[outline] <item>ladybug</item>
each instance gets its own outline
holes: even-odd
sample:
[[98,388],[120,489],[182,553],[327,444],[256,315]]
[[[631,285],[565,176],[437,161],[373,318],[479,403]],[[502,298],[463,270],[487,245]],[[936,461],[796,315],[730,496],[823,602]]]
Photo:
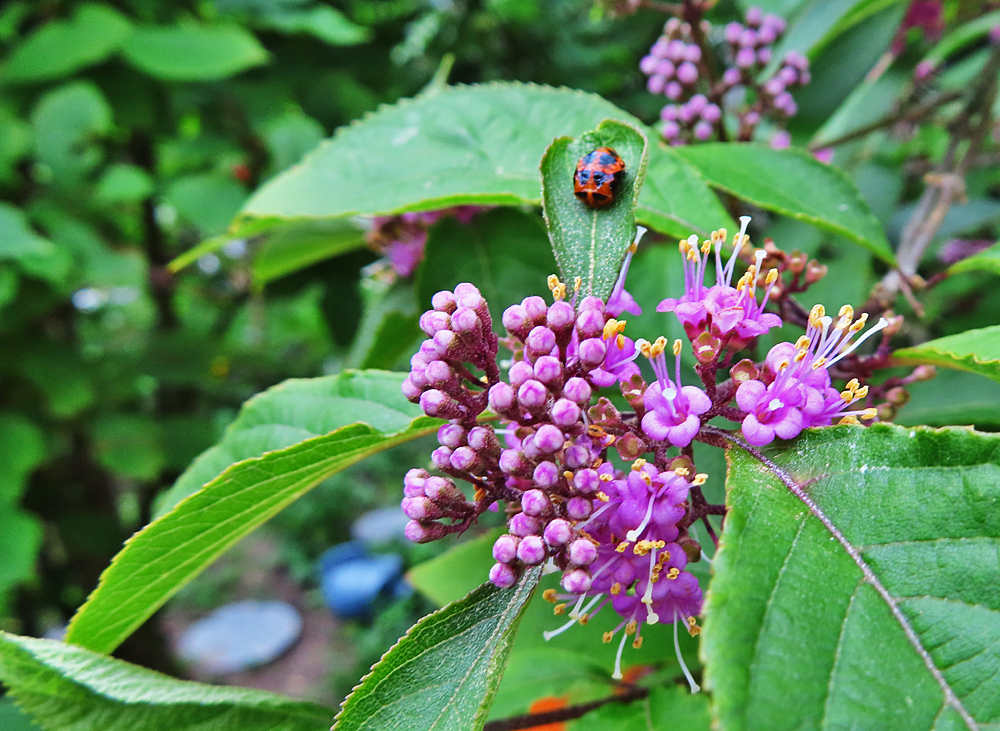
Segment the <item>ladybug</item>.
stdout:
[[612,204],[624,176],[625,163],[613,149],[606,147],[600,147],[585,155],[579,160],[574,177],[574,194],[589,208],[600,209]]

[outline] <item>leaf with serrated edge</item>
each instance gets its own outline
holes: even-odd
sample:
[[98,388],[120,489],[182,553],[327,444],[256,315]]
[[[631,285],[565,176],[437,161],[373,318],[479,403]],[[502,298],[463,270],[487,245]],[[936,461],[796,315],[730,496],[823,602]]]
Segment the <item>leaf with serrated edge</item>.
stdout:
[[853,181],[839,168],[819,162],[804,150],[790,149],[776,150],[765,145],[751,144],[710,143],[679,148],[677,153],[694,167],[708,180],[710,185],[760,207],[810,224],[843,236],[867,249],[891,265],[896,262],[882,227],[863,199]]
[[897,363],[909,365],[926,364],[971,372],[1000,381],[1000,325],[976,329],[926,342],[920,345],[895,351],[892,356]]
[[[403,374],[376,372],[347,372],[334,377],[288,381],[250,400],[219,444],[200,457],[185,474],[208,476],[194,481],[203,487],[132,537],[102,575],[98,587],[71,621],[66,640],[99,652],[110,652],[182,587],[238,541],[324,479],[373,454],[434,432],[441,422],[423,415],[399,393]],[[183,475],[177,485],[186,484]]]
[[537,584],[541,571],[537,568],[527,571],[515,587],[501,590],[486,583],[465,597],[422,619],[379,661],[345,701],[333,727],[334,731],[357,731],[402,728],[418,731],[477,731],[482,728],[507,661],[512,640],[523,612]]
[[332,711],[315,704],[257,690],[203,684],[180,680],[72,645],[50,640],[18,636],[0,631],[0,679],[8,688],[19,706],[44,728],[62,731],[174,731],[181,729],[238,729],[242,731],[322,731],[328,727]]
[[995,681],[1000,652],[1000,593],[997,589],[1000,540],[1000,438],[963,428],[904,428],[879,423],[871,427],[843,426],[809,430],[793,442],[782,442],[760,451],[717,429],[711,432],[729,442],[728,512],[706,604],[702,649],[720,726],[727,731],[777,731],[807,728],[918,731],[946,728],[993,728],[1000,720],[1000,689]]
[[[568,137],[557,138],[547,150],[541,162],[543,209],[553,250],[562,275],[572,290],[576,276],[582,279],[581,294],[606,298],[612,290],[626,250],[635,238],[635,207],[646,171],[648,140],[639,129],[615,120],[604,120],[595,130],[584,133],[574,140]],[[625,164],[619,189],[612,204],[600,210],[591,209],[575,197],[573,180],[578,160],[598,147],[614,148]]]

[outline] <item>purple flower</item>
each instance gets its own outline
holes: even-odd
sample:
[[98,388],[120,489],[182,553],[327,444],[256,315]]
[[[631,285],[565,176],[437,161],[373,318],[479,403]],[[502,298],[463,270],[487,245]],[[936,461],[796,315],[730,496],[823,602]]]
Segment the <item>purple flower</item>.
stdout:
[[672,381],[668,375],[664,352],[666,340],[660,337],[655,344],[644,342],[639,346],[651,361],[657,379],[647,387],[643,395],[643,404],[647,411],[641,422],[643,433],[657,441],[668,441],[676,447],[687,447],[702,426],[700,416],[712,407],[711,399],[699,388],[692,386],[680,386],[680,362],[681,340],[675,341],[673,351],[676,358],[676,380]]
[[626,278],[632,258],[642,237],[648,230],[638,225],[635,239],[628,249],[617,280],[611,294],[608,298],[605,311],[613,317],[618,317],[626,311],[636,316],[641,315],[642,310],[631,295],[624,288]]

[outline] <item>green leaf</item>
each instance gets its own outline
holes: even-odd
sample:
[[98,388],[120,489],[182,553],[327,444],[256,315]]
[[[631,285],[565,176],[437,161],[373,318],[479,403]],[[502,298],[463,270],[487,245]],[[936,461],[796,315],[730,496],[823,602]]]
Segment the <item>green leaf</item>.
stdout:
[[95,194],[96,198],[105,203],[134,203],[142,200],[150,195],[154,189],[154,184],[150,175],[142,168],[134,165],[124,164],[116,164],[108,168],[99,182]]
[[105,413],[96,417],[92,424],[93,451],[98,463],[112,472],[139,480],[153,480],[158,477],[164,465],[166,457],[158,424],[146,415],[121,413]]
[[892,357],[901,364],[927,364],[971,372],[1000,381],[1000,325],[967,331],[959,334],[936,339],[916,346],[895,351]]
[[799,220],[838,234],[864,247],[889,264],[893,264],[895,259],[883,229],[848,176],[839,168],[821,163],[805,151],[796,149],[776,150],[764,145],[715,143],[689,146],[679,150],[679,154],[701,172],[712,186],[760,207]]
[[816,57],[839,36],[873,15],[893,5],[902,3],[904,0],[813,0],[796,15],[774,55],[776,59],[782,58],[784,54],[793,49],[807,54],[811,57]]
[[997,275],[1000,275],[1000,243],[998,243],[974,255],[961,260],[957,262],[948,268],[947,273],[951,275],[973,271],[982,271]]
[[82,184],[87,174],[103,160],[104,155],[97,145],[99,138],[110,131],[112,124],[112,110],[102,92],[91,82],[75,82],[46,91],[32,112],[31,118],[34,129],[35,154],[55,185],[68,190]]
[[131,24],[125,16],[107,5],[88,3],[78,6],[73,19],[49,22],[33,33],[13,50],[2,72],[2,79],[9,83],[27,83],[51,80],[66,76],[82,68],[103,61],[116,51],[131,30]]
[[246,199],[247,191],[243,186],[228,176],[214,172],[185,176],[177,179],[168,187],[164,195],[164,200],[175,208],[180,217],[197,227],[200,233],[205,236],[212,236],[224,232],[229,221]]
[[255,283],[260,286],[323,260],[364,247],[365,243],[364,232],[345,219],[311,221],[296,221],[278,230],[261,244],[253,260],[253,274]]
[[220,443],[200,456],[178,480],[158,507],[161,516],[131,538],[105,571],[96,590],[71,621],[67,640],[100,652],[110,652],[176,592],[235,543],[321,481],[368,456],[435,431],[441,421],[422,416],[419,407],[407,402],[400,391],[403,374],[376,372],[347,372],[331,377],[287,381],[249,400]]
[[33,723],[28,716],[23,713],[14,703],[12,698],[8,697],[0,698],[0,727],[7,731],[43,731],[40,726]]
[[43,432],[34,424],[21,416],[3,413],[0,417],[0,503],[16,501],[20,498],[27,478],[46,457],[46,450]]
[[42,526],[36,518],[8,504],[0,503],[0,535],[3,539],[0,543],[0,617],[7,615],[10,589],[36,576],[36,559],[42,543]]
[[32,230],[23,211],[9,203],[0,201],[0,260],[12,261],[27,264],[26,268],[33,272],[44,267],[47,262],[66,258],[61,256],[55,245]]
[[511,210],[497,210],[476,216],[468,225],[452,219],[442,220],[430,229],[425,250],[425,258],[418,275],[417,294],[419,304],[425,309],[429,308],[432,295],[443,289],[452,289],[460,282],[475,283],[489,304],[496,328],[501,329],[500,320],[504,309],[528,296],[545,292],[547,277],[556,272],[556,263],[543,226],[538,217]]
[[506,665],[513,638],[525,608],[538,582],[541,570],[536,568],[526,572],[515,587],[503,590],[487,583],[460,600],[420,620],[379,662],[345,701],[333,727],[337,731],[361,731],[367,729],[406,728],[415,731],[477,731],[482,728]]
[[176,679],[72,645],[0,632],[0,678],[8,687],[20,707],[44,728],[54,731],[176,731],[208,729],[251,731],[322,731],[328,728],[331,710],[310,703],[252,689],[200,684]]
[[1000,431],[1000,409],[995,408],[1000,401],[1000,384],[970,373],[951,370],[940,370],[932,380],[908,384],[907,389],[911,398],[894,421],[903,425],[927,425],[931,426],[970,425],[982,430]]
[[370,40],[372,33],[370,29],[356,24],[350,20],[340,11],[326,5],[316,5],[307,8],[281,7],[267,8],[264,14],[256,21],[256,25],[288,34],[306,34],[311,35],[333,46],[347,46],[360,44]]
[[951,30],[938,42],[925,58],[936,66],[942,63],[958,51],[987,35],[996,26],[1000,23],[1000,11],[986,13]]
[[[572,287],[576,277],[582,278],[581,293],[606,299],[615,284],[626,249],[636,239],[635,208],[646,172],[647,158],[647,140],[644,134],[634,127],[614,120],[605,120],[595,129],[574,139],[567,137],[557,138],[548,149],[541,162],[543,210],[553,250],[564,280]],[[591,209],[575,197],[573,182],[578,160],[598,147],[608,147],[615,150],[625,163],[619,190],[613,203],[601,210]]]
[[[244,207],[237,230],[251,219],[327,218],[438,209],[456,205],[536,205],[540,203],[538,162],[554,137],[580,135],[608,117],[639,126],[639,121],[594,94],[527,84],[508,83],[450,87],[440,92],[387,106],[340,130],[295,167],[264,185]],[[637,220],[675,236],[708,232],[729,221],[726,212],[698,175],[671,150],[660,148],[651,158],[649,176],[662,176],[661,187],[647,186],[640,203]],[[363,184],[350,184],[353,175]]]
[[791,443],[776,444],[760,453],[741,445],[729,448],[728,510],[706,605],[702,647],[720,726],[727,731],[818,728],[922,731],[931,729],[986,728],[1000,722],[1000,686],[995,682],[1000,649],[1000,594],[996,589],[1000,543],[1000,438],[960,428],[938,430],[877,424],[869,428],[843,426],[810,430]]
[[618,703],[611,703],[585,716],[571,727],[571,731],[706,731],[712,728],[708,697],[704,694],[691,694],[686,687],[653,687],[648,698],[625,705]]
[[267,62],[269,55],[253,34],[238,26],[214,25],[199,25],[187,23],[170,26],[138,26],[123,44],[122,53],[129,63],[142,72],[161,80],[182,82],[220,80]]

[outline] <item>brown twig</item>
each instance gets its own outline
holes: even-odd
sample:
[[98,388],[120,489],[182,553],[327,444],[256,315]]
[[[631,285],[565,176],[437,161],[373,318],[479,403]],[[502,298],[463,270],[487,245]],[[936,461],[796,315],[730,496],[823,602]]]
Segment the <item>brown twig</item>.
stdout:
[[531,713],[493,721],[486,723],[483,727],[483,731],[519,731],[525,729],[577,719],[609,703],[627,703],[646,698],[649,694],[649,689],[641,686],[623,686],[624,691],[598,700],[540,713]]

